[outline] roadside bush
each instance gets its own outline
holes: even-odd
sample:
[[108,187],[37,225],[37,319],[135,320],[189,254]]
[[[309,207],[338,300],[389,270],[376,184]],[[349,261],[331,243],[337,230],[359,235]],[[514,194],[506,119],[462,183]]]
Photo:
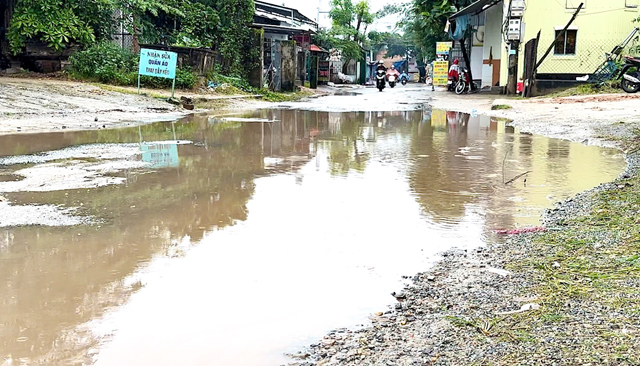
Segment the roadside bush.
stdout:
[[[178,89],[192,89],[199,83],[199,78],[191,69],[179,68],[176,71],[176,82],[175,87]],[[171,88],[172,84],[172,79],[161,78],[146,76],[141,76],[141,83],[143,87],[152,88]],[[134,81],[131,85],[137,85],[137,67],[134,76]]]
[[[137,86],[138,78],[138,69],[139,55],[109,42],[103,42],[91,46],[84,50],[76,53],[70,57],[71,68],[70,72],[73,78],[93,80],[110,84],[126,86]],[[178,68],[176,72],[176,88],[187,89],[192,89],[197,85],[199,78],[192,70],[188,69]],[[172,80],[168,79],[143,76],[141,82],[144,87],[159,88],[170,88],[172,84]]]
[[121,85],[129,85],[130,79],[129,73],[134,72],[137,68],[138,56],[129,50],[123,49],[112,43],[108,42],[102,42],[93,45],[82,51],[77,52],[70,57],[71,73],[73,77],[95,80],[106,83]]

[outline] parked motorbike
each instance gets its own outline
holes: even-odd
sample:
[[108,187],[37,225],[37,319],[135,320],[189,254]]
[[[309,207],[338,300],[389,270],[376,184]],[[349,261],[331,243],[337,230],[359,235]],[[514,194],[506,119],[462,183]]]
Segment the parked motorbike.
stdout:
[[467,92],[471,91],[471,82],[469,79],[469,75],[468,70],[464,67],[457,67],[456,69],[450,70],[448,77],[447,88],[448,91],[452,91],[459,95]]
[[628,93],[637,93],[640,89],[640,60],[626,55],[625,59],[625,63],[621,72],[621,78],[622,76],[621,85],[623,90]]
[[386,84],[386,74],[384,70],[380,69],[376,71],[376,86],[379,90],[381,93],[384,88],[385,88]]
[[397,76],[392,74],[388,76],[389,87],[394,88],[397,82]]

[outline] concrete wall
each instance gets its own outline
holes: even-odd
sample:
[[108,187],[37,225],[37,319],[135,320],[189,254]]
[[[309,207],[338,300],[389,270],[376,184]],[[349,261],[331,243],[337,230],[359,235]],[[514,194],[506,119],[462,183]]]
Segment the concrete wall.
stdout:
[[281,44],[282,55],[281,64],[281,91],[295,91],[296,89],[295,83],[297,78],[297,49],[295,41],[283,41]]
[[502,47],[503,38],[502,31],[503,7],[499,4],[489,9],[485,12],[485,33],[483,47],[482,83],[482,87],[489,86],[494,86],[496,82],[500,82],[500,72],[502,52],[503,46]]
[[474,46],[471,50],[471,55],[470,59],[471,69],[472,74],[475,80],[479,80],[482,79],[483,73],[482,75],[483,69],[483,46]]
[[257,88],[262,88],[264,85],[263,67],[264,59],[264,34],[262,30],[258,29],[253,29],[251,33],[252,39],[251,38],[252,46],[259,49],[259,60],[252,60],[249,62],[253,61],[248,70],[249,80],[248,80],[250,85]]

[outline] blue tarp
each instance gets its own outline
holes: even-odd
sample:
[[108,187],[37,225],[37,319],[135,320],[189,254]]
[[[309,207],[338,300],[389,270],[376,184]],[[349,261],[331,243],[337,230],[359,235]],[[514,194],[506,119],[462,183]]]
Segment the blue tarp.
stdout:
[[401,60],[403,61],[398,61],[393,63],[394,66],[396,70],[405,70],[405,66],[407,62],[406,60]]
[[466,15],[461,15],[455,18],[455,31],[453,33],[452,30],[454,27],[450,27],[448,32],[451,39],[458,41],[462,39],[468,27],[472,17],[468,14],[464,14]]

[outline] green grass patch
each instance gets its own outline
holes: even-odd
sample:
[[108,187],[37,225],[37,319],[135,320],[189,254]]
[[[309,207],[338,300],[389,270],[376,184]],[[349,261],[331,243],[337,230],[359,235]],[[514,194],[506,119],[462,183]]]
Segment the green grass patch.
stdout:
[[[509,270],[525,274],[529,278],[534,278],[533,287],[527,290],[539,296],[541,310],[520,319],[517,337],[519,341],[531,345],[539,354],[554,353],[562,359],[571,360],[588,360],[602,364],[637,364],[638,359],[629,363],[626,350],[639,348],[636,336],[627,336],[621,329],[639,329],[638,312],[640,305],[640,235],[640,178],[633,177],[618,182],[615,189],[591,193],[587,214],[580,216],[570,216],[563,219],[562,226],[533,236],[525,252],[507,266]],[[555,343],[543,342],[548,338],[561,343],[589,339],[589,346],[553,348]],[[525,352],[505,357],[514,364],[520,364],[533,356]]]
[[512,107],[508,105],[502,104],[498,104],[496,105],[492,105],[491,110],[505,110],[512,109]]
[[548,98],[563,97],[576,96],[589,95],[602,94],[621,93],[625,92],[621,89],[619,81],[608,81],[603,84],[593,84],[589,83],[583,84],[555,93],[544,96]]

